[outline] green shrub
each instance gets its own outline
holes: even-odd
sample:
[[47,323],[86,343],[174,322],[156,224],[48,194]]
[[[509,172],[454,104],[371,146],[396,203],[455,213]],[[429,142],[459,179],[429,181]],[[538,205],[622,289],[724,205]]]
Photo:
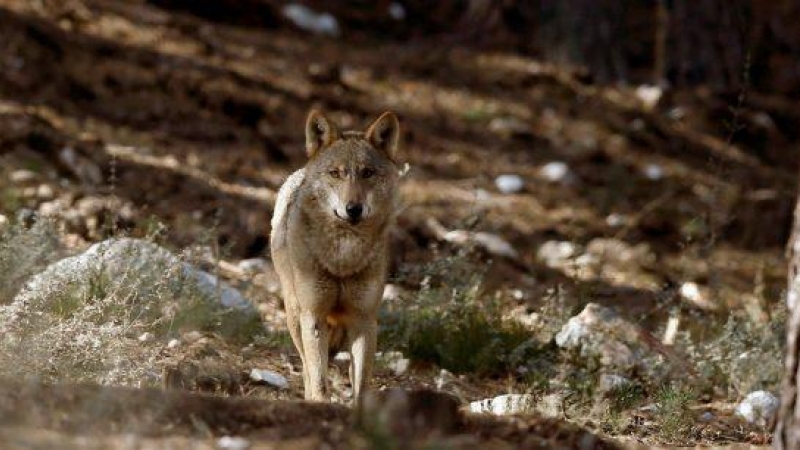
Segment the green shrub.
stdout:
[[411,298],[399,305],[388,306],[382,311],[380,340],[383,348],[402,351],[413,360],[429,362],[456,373],[474,373],[482,375],[497,375],[525,362],[539,348],[532,340],[532,333],[521,324],[503,319],[497,297],[486,294],[483,288],[484,273],[464,255],[459,255],[439,260],[423,268],[424,278],[421,289]]

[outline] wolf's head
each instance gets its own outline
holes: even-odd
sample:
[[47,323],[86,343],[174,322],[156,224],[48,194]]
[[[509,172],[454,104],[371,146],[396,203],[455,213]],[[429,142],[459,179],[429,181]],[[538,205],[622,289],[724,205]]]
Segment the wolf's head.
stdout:
[[329,215],[338,223],[355,228],[385,222],[394,213],[398,170],[396,162],[400,129],[397,117],[393,112],[385,112],[363,131],[339,131],[335,123],[318,111],[312,110],[306,122],[306,148],[309,159],[305,169],[305,175],[311,195],[308,199],[317,211]]

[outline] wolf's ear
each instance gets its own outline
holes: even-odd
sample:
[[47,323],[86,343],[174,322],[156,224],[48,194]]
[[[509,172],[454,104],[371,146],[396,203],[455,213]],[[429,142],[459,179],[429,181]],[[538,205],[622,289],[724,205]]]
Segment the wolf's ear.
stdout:
[[392,161],[396,161],[397,152],[399,143],[400,127],[399,121],[396,115],[392,112],[385,112],[369,126],[365,134],[365,138],[377,149],[384,152]]
[[339,132],[335,124],[322,113],[314,108],[309,114],[306,123],[305,131],[306,141],[306,151],[309,158],[315,156],[321,149],[330,145],[339,137]]

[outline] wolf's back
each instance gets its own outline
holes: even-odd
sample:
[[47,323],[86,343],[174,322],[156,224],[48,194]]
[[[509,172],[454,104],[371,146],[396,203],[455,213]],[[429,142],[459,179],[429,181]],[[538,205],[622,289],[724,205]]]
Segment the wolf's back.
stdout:
[[304,179],[304,169],[302,168],[293,173],[285,180],[278,193],[271,221],[271,228],[270,245],[273,250],[283,246],[286,240],[289,212],[289,208],[295,203],[301,186]]

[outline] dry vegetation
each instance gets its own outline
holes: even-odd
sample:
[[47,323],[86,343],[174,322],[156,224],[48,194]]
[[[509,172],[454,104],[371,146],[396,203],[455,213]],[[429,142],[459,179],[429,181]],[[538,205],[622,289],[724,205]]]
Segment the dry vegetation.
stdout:
[[[129,438],[145,448],[214,448],[221,436],[246,436],[253,448],[317,448],[324,443],[351,448],[402,448],[409,443],[388,424],[358,428],[346,407],[302,404],[298,359],[285,332],[276,278],[266,256],[271,208],[281,180],[303,162],[302,122],[310,106],[322,107],[346,127],[357,127],[383,109],[397,110],[405,127],[404,152],[410,168],[403,185],[404,210],[393,238],[392,286],[381,314],[381,352],[400,351],[411,363],[407,371],[381,359],[375,387],[435,388],[453,395],[462,404],[510,393],[533,395],[532,411],[507,419],[464,415],[453,435],[421,434],[412,444],[427,448],[507,448],[555,444],[613,446],[590,436],[650,444],[769,443],[769,426],[750,425],[733,416],[735,404],[755,389],[776,390],[781,375],[785,327],[783,243],[789,228],[795,184],[797,109],[784,96],[687,86],[669,91],[653,106],[632,86],[593,83],[579,70],[509,53],[444,40],[413,36],[402,44],[356,31],[338,40],[316,37],[283,24],[271,2],[246,1],[225,10],[186,9],[183,1],[0,1],[0,219],[0,440],[14,448],[122,448]],[[556,334],[589,303],[608,307],[633,328],[634,364],[608,364],[602,355],[557,346]],[[158,258],[122,255],[131,267],[102,267],[86,277],[50,286],[47,296],[25,296],[26,283],[50,265],[111,237],[140,239]],[[260,315],[228,308],[185,273],[185,263],[222,279],[245,295]],[[247,376],[252,368],[270,369],[287,377],[289,389],[274,389]],[[333,369],[334,400],[345,404],[349,392],[343,364]],[[493,181],[500,174],[518,174],[525,182],[518,192],[502,194]],[[669,342],[661,342],[671,322],[678,327]],[[265,13],[260,21],[245,12],[249,6]],[[358,31],[359,17],[341,16]],[[410,37],[388,25],[385,33]]]

